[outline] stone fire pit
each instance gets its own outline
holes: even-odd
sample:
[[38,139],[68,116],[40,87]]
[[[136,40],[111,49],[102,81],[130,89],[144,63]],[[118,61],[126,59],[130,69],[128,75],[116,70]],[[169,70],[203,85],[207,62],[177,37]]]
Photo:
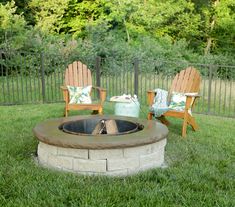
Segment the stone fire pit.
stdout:
[[33,130],[35,135],[39,141],[37,154],[39,163],[45,166],[78,173],[83,174],[112,175],[127,175],[148,169],[162,166],[164,162],[164,152],[168,131],[167,127],[157,122],[150,120],[144,120],[130,117],[114,116],[96,116],[80,116],[63,118],[47,120],[37,125]]

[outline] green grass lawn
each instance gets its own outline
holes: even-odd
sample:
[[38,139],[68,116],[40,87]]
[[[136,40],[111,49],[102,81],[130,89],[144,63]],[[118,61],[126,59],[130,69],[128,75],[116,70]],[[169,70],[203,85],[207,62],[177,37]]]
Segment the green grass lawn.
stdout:
[[[207,206],[226,206],[231,207],[235,205],[235,119],[224,118],[202,115],[195,115],[200,127],[199,132],[194,132],[188,127],[188,134],[186,140],[180,137],[182,120],[170,119],[172,124],[169,128],[168,142],[166,148],[166,156],[167,168],[150,170],[136,175],[125,177],[115,177],[83,176],[70,173],[60,172],[43,168],[35,164],[33,157],[36,151],[38,142],[33,135],[32,129],[37,123],[49,118],[57,117],[61,117],[63,113],[63,104],[46,104],[44,105],[28,105],[4,107],[0,106],[0,205],[3,206],[78,206],[96,207],[115,206],[129,206],[133,207],[142,206],[147,206],[151,207],[160,206]],[[109,114],[113,113],[113,105],[106,104],[105,114]],[[73,111],[72,115],[79,114]],[[140,116],[144,117],[144,113]]]

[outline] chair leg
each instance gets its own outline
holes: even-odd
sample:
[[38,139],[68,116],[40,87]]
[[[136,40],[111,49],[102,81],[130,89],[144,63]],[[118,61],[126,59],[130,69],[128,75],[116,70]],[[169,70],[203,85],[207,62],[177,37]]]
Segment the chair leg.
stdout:
[[182,129],[182,137],[186,138],[184,137],[186,137],[187,126],[189,119],[188,121],[188,116],[189,116],[187,112],[184,114],[183,124]]
[[66,107],[64,109],[64,117],[67,117],[68,115],[68,111]]
[[159,119],[161,122],[162,123],[167,126],[171,125],[170,124],[170,122],[164,117],[166,116],[161,115],[163,116],[156,118]]
[[189,123],[194,131],[198,130],[199,128],[196,122],[194,117],[190,116],[189,119]]
[[152,118],[153,114],[150,112],[149,111],[147,118],[148,120],[152,120]]
[[98,109],[98,114],[101,115],[103,114],[103,108],[102,107]]

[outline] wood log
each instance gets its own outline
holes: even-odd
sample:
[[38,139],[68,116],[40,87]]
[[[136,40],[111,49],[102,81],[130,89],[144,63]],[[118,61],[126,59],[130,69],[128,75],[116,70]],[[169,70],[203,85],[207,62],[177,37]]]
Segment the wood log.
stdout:
[[92,132],[92,135],[105,134],[117,134],[118,132],[118,130],[117,125],[115,120],[103,120],[99,121]]
[[104,123],[103,123],[100,121],[99,121],[92,132],[92,135],[97,135],[102,133],[104,127]]
[[117,134],[118,132],[118,130],[117,125],[115,120],[106,120],[105,122],[107,134]]

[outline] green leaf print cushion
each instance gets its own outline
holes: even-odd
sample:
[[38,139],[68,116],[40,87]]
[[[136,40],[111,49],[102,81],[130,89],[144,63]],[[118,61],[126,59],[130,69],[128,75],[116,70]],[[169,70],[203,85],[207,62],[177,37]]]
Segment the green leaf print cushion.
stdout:
[[169,108],[173,110],[182,111],[185,109],[186,99],[186,97],[184,93],[174,92],[172,92],[172,95],[170,103]]
[[90,85],[91,86],[81,87],[71,86],[67,86],[68,90],[69,90],[69,94],[70,100],[69,104],[90,104],[92,103],[90,95],[91,90],[92,86]]

